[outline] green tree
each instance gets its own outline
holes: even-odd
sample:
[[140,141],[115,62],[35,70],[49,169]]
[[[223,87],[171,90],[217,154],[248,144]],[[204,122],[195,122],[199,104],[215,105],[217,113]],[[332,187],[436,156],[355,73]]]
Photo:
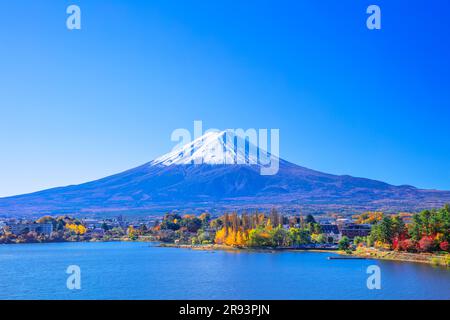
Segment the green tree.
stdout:
[[290,240],[293,245],[302,245],[311,243],[311,236],[310,232],[306,229],[298,228],[290,228],[288,233],[289,235]]
[[210,234],[201,229],[200,228],[197,232],[197,237],[200,243],[202,243],[206,241],[210,241],[212,240]]
[[323,234],[318,234],[315,240],[316,240],[317,243],[321,244],[325,244],[327,241],[327,239],[325,235]]
[[393,222],[391,217],[386,216],[377,224],[372,226],[371,234],[373,237],[375,241],[380,241],[384,243],[391,244],[392,244],[393,239],[394,235],[393,226]]
[[357,245],[361,243],[365,243],[365,238],[360,236],[356,236],[353,241],[354,245]]
[[321,233],[321,229],[320,224],[316,223],[313,223],[312,226],[312,232],[316,234],[320,234]]
[[279,247],[289,245],[289,241],[286,239],[288,238],[286,230],[281,226],[279,224],[277,227],[273,229],[270,233],[272,240],[273,245]]
[[177,220],[174,220],[172,221],[164,219],[161,223],[161,225],[160,225],[162,230],[173,230],[175,231],[180,229],[180,224],[177,222],[173,222]]
[[394,237],[398,237],[402,235],[406,232],[406,228],[405,224],[403,220],[400,216],[396,215],[398,216],[393,217],[392,220],[392,232]]
[[418,241],[421,239],[422,235],[421,226],[421,222],[420,218],[418,214],[414,214],[412,218],[412,222],[410,227],[409,230],[409,234],[412,240],[413,239],[414,241]]
[[202,226],[202,222],[199,218],[195,217],[193,218],[187,218],[182,220],[181,223],[182,226],[186,227],[189,232],[197,232]]
[[339,250],[348,250],[350,247],[350,241],[348,237],[347,236],[343,236],[339,242],[338,245]]
[[258,247],[270,247],[274,246],[271,235],[262,227],[260,226],[259,228],[253,229],[250,230],[248,238],[248,244],[249,246]]

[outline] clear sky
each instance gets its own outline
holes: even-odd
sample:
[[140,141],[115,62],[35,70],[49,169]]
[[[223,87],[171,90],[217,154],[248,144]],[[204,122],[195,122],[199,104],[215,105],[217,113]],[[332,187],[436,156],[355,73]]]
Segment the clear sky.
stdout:
[[[93,180],[137,166],[171,150],[170,135],[175,128],[192,129],[194,120],[202,120],[205,128],[280,128],[280,157],[297,164],[325,172],[358,176],[381,180],[394,184],[410,184],[418,187],[450,190],[450,26],[448,1],[354,0],[289,1],[285,0],[185,0],[120,1],[116,0],[16,0],[0,2],[0,197]],[[382,9],[382,30],[372,32],[366,28],[366,7],[377,3]],[[66,7],[71,4],[79,5],[82,12],[82,30],[69,31],[66,27]]]

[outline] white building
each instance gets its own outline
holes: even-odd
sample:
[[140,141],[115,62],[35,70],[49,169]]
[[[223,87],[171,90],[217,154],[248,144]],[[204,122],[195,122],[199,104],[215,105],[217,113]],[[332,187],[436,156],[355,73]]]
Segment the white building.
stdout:
[[9,228],[11,233],[18,235],[30,232],[35,232],[41,234],[50,235],[53,231],[53,224],[49,223],[10,223],[7,225]]
[[342,237],[342,235],[340,231],[339,230],[338,225],[334,224],[322,224],[320,225],[321,231],[321,233],[325,235],[327,239],[327,243],[328,242],[328,238],[332,238],[333,239],[333,243],[335,243],[339,242]]

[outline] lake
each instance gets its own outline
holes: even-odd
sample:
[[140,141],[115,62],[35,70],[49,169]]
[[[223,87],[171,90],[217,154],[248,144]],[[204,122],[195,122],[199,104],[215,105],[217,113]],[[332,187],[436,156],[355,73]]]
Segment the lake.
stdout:
[[[139,242],[109,242],[105,243],[69,243],[0,245],[0,299],[450,299],[450,269],[410,263],[370,260],[327,260],[331,253],[301,252],[283,252],[269,253],[237,251],[202,251],[172,248],[160,248],[154,244]],[[81,270],[81,290],[69,290],[66,285],[67,277],[66,270],[69,265],[78,265]],[[369,290],[365,284],[369,275],[365,272],[370,265],[378,265],[381,270],[381,290]]]

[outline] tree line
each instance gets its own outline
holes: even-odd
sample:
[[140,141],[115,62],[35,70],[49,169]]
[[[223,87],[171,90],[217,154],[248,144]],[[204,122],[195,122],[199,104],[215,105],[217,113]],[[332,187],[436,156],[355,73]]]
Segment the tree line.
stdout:
[[377,219],[373,221],[371,232],[369,236],[365,238],[355,238],[355,243],[359,245],[372,246],[388,249],[411,252],[422,252],[449,251],[450,233],[450,206],[446,204],[443,208],[423,211],[412,215],[410,223],[406,224],[401,214],[395,215],[382,215]]

